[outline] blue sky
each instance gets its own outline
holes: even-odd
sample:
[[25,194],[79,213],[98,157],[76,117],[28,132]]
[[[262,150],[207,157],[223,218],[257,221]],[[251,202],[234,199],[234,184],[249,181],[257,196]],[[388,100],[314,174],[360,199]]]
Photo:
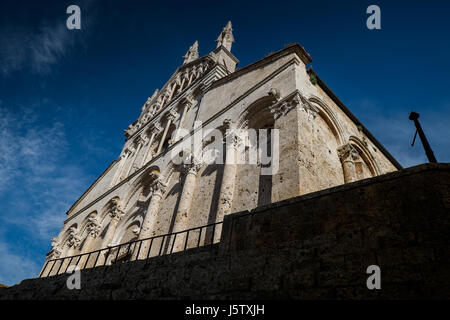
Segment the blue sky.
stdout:
[[[421,144],[410,147],[415,128],[408,119],[409,111],[416,110],[439,162],[450,162],[450,92],[449,87],[450,63],[449,59],[450,3],[446,1],[264,1],[172,1],[153,3],[149,1],[49,1],[1,0],[0,8],[0,283],[11,285],[23,279],[36,276],[50,247],[50,238],[58,234],[68,208],[95,179],[119,154],[124,141],[123,130],[138,117],[141,107],[156,88],[160,88],[182,62],[182,57],[193,42],[198,39],[201,56],[215,49],[215,39],[228,20],[232,20],[236,43],[231,48],[243,67],[291,43],[300,42],[311,55],[315,71],[405,168],[426,161]],[[366,25],[366,7],[375,3],[381,7],[381,30],[367,30]],[[66,29],[66,7],[75,3],[81,7],[81,30]]]

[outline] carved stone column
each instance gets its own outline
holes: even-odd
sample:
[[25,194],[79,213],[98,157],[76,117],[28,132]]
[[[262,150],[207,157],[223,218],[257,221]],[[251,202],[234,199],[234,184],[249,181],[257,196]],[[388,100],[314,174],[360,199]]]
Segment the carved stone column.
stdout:
[[112,241],[117,227],[120,221],[124,215],[124,213],[121,209],[116,201],[110,211],[109,214],[111,218],[108,229],[106,233],[103,241],[102,248],[106,247],[110,245]]
[[[176,217],[175,221],[174,230],[175,232],[184,230],[197,225],[192,225],[191,207],[196,185],[196,177],[202,165],[200,161],[191,154],[189,157],[189,161],[183,165],[184,181],[181,195],[176,213]],[[181,234],[176,237],[176,242],[174,246],[174,251],[180,251],[184,246],[184,240],[187,234]]]
[[181,138],[180,135],[180,130],[184,122],[185,117],[187,112],[195,103],[195,101],[193,97],[191,96],[187,96],[182,103],[184,104],[182,115],[181,115],[179,123],[175,136],[174,140],[177,141]]
[[[155,225],[158,219],[158,214],[162,198],[168,186],[161,180],[163,180],[161,176],[159,176],[151,183],[151,197],[141,229],[139,236],[139,239],[144,239],[149,238],[155,235],[154,233]],[[150,244],[150,240],[142,242],[138,259],[143,259],[147,257]]]
[[[66,243],[68,249],[64,255],[63,253],[63,257],[71,257],[75,254],[76,250],[79,245],[81,241],[81,240],[78,234],[79,230],[75,227],[70,227],[69,230],[69,235],[68,239]],[[51,275],[55,275],[58,270],[61,271],[58,273],[61,273],[65,271],[69,266],[69,261],[71,265],[74,265],[76,261],[77,260],[73,259],[70,262],[70,258],[66,258],[66,259],[57,262],[53,268],[52,273]]]
[[116,183],[120,182],[120,177],[121,179],[123,169],[131,151],[127,148],[121,156],[121,159],[115,176],[113,181],[113,185],[118,184]]
[[236,138],[232,131],[231,121],[228,119],[223,122],[227,130],[228,130],[225,136],[226,144],[226,157],[225,161],[222,181],[220,189],[219,201],[218,204],[216,220],[218,222],[222,221],[225,215],[231,214],[231,209],[234,191],[235,183],[236,172],[237,156],[237,143]]
[[355,161],[359,159],[359,153],[352,145],[348,143],[338,149],[338,154],[341,161],[344,175],[344,179],[345,183],[353,182],[357,180],[356,170],[355,165]]
[[143,162],[142,162],[141,166],[143,166],[153,158],[153,155],[151,151],[151,148],[155,138],[160,134],[163,130],[159,124],[157,123],[156,123],[152,131],[148,144],[147,150],[143,158]]
[[[121,209],[118,204],[116,199],[109,213],[111,219],[107,230],[101,246],[102,249],[110,247],[112,245],[112,241],[118,225],[120,221],[125,214]],[[107,257],[106,255],[109,251],[105,250],[101,251],[98,260],[97,265],[102,265]]]
[[[87,230],[87,236],[85,240],[83,245],[83,249],[84,253],[90,252],[91,250],[90,248],[100,232],[101,226],[96,215],[92,215],[88,217]],[[86,262],[88,255],[86,255],[81,257],[80,261],[78,264],[79,267],[83,267]],[[94,262],[95,257],[91,256],[89,262]]]
[[169,89],[166,89],[162,95],[162,99],[160,105],[160,109],[164,106],[164,102],[165,103],[167,99],[170,95]]
[[50,276],[49,272],[51,268],[52,270],[52,274],[54,274],[55,270],[53,270],[52,265],[57,263],[55,262],[48,262],[49,260],[58,259],[60,258],[62,252],[61,248],[61,244],[58,238],[55,237],[51,239],[51,243],[52,249],[47,253],[46,258],[46,262],[43,267],[39,273],[41,277],[45,277]]
[[148,140],[147,141],[147,148],[142,159],[141,165],[140,165],[141,167],[145,165],[148,162],[147,159],[149,156],[151,148],[151,146],[155,137],[157,133],[155,129],[153,129]]
[[125,177],[128,177],[131,172],[132,168],[133,169],[135,162],[135,161],[140,150],[144,142],[144,140],[138,137],[137,146],[135,149],[134,155],[131,161],[131,163],[128,169]]
[[56,237],[51,239],[52,250],[48,253],[47,258],[48,260],[53,259],[58,259],[61,255],[62,251],[60,247],[61,245],[60,241]]
[[124,165],[122,166],[118,181],[117,182],[123,181],[121,180],[124,178],[126,178],[130,169],[129,168],[131,168],[131,164],[130,163],[130,167],[126,170],[126,174],[124,176],[124,170],[126,169],[128,160],[131,154],[135,151],[132,146],[129,146],[126,150],[126,156],[124,160]]
[[80,244],[81,240],[78,234],[78,229],[75,227],[71,227],[69,230],[69,237],[67,243],[67,247],[68,245],[69,249],[66,255],[67,256],[72,256],[74,253],[79,244]]
[[188,217],[192,202],[193,195],[195,190],[196,182],[196,177],[198,172],[201,167],[201,163],[195,158],[191,156],[191,163],[184,164],[184,182],[176,216],[176,224],[175,228],[177,231],[187,229],[188,227]]

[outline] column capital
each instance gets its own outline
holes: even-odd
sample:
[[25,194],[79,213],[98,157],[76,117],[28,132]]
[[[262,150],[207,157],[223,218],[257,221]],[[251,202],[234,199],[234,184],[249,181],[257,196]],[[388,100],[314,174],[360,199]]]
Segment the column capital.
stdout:
[[273,98],[275,102],[279,100],[280,98],[280,92],[279,90],[275,88],[272,88],[266,93]]
[[319,112],[319,110],[316,106],[312,105],[309,101],[302,96],[302,110],[306,113],[309,120],[314,120]]
[[359,159],[359,154],[357,150],[349,143],[346,144],[338,148],[338,155],[341,161],[344,162],[350,161],[353,162]]
[[90,236],[94,238],[96,238],[100,232],[101,226],[99,222],[97,217],[94,215],[92,215],[88,217],[87,232],[89,237]]
[[287,115],[290,111],[298,106],[303,100],[304,99],[300,92],[296,91],[292,96],[283,101],[279,103],[277,103],[269,107],[270,111],[270,112],[274,114],[274,119],[276,120],[281,117]]
[[56,237],[55,237],[51,239],[51,244],[52,248],[48,254],[47,255],[47,259],[55,259],[59,258],[62,252],[62,251],[60,248],[61,244],[58,238]]
[[185,106],[188,109],[190,109],[194,104],[195,106],[196,100],[192,94],[189,94],[189,95],[185,97],[181,100],[181,104]]
[[158,177],[152,182],[150,186],[150,190],[152,194],[152,196],[158,196],[162,198],[167,189],[167,184],[163,182],[161,177]]
[[181,168],[183,173],[186,174],[192,174],[196,175],[199,171],[201,168],[203,164],[203,162],[200,156],[196,155],[189,151],[186,154],[183,158],[183,163]]
[[152,133],[155,133],[156,135],[162,132],[163,132],[164,129],[163,129],[159,123],[155,123],[152,130]]
[[135,140],[133,142],[136,147],[136,149],[135,147],[136,150],[139,145],[143,146],[142,145],[145,141],[143,136],[142,135],[138,135],[140,136],[137,136]]
[[230,119],[228,118],[223,120],[223,127],[226,129],[233,129],[235,125],[235,123]]
[[173,109],[172,109],[167,116],[168,121],[169,121],[173,122],[178,116],[179,114]]
[[121,208],[118,204],[119,203],[115,202],[109,212],[109,214],[112,220],[115,220],[120,221],[121,219],[125,214]]
[[71,247],[76,248],[80,244],[81,240],[78,234],[78,229],[75,227],[70,227],[69,230],[69,237],[67,243],[68,246]]

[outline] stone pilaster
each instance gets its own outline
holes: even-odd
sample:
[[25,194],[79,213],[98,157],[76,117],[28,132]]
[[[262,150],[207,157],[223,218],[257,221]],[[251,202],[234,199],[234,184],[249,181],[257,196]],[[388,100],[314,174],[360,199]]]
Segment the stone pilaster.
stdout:
[[[125,214],[120,207],[116,199],[113,205],[110,210],[109,214],[111,218],[109,225],[102,243],[101,248],[107,248],[111,246],[117,227],[120,221]],[[100,252],[100,255],[98,259],[97,265],[102,265],[107,257],[107,250]]]
[[[87,235],[83,245],[83,252],[79,252],[82,253],[87,253],[91,251],[90,247],[91,248],[93,243],[99,234],[101,229],[101,226],[96,215],[91,215],[88,217],[88,221],[86,229],[87,229]],[[85,264],[88,257],[88,255],[84,255],[86,256],[82,256],[78,264],[80,268],[84,267]],[[95,258],[95,257],[90,257],[89,263],[93,263]]]
[[222,181],[220,191],[217,213],[216,221],[218,222],[223,220],[224,216],[231,213],[231,209],[232,203],[235,184],[236,171],[237,159],[237,139],[231,130],[232,128],[232,123],[227,118],[224,122],[227,132],[225,136],[226,157],[225,161]]
[[[141,229],[139,236],[139,239],[144,239],[149,238],[155,235],[153,233],[155,228],[155,224],[158,220],[158,214],[162,198],[168,186],[163,182],[162,176],[157,176],[151,185],[150,189],[151,197]],[[142,242],[138,259],[142,259],[146,257],[148,253],[150,242],[149,240]]]
[[353,182],[357,180],[357,176],[356,172],[355,163],[359,158],[359,154],[357,150],[349,143],[340,147],[338,150],[338,154],[342,164],[344,176],[345,183],[349,183]]
[[158,155],[161,151],[165,140],[169,129],[171,124],[173,121],[178,115],[177,113],[172,110],[171,110],[168,116],[167,117],[167,122],[165,127],[164,132],[161,139],[158,148],[157,153]]
[[111,209],[109,213],[109,214],[111,218],[108,229],[106,233],[104,238],[102,247],[106,247],[110,245],[112,241],[117,227],[120,221],[124,215],[124,213],[119,206],[117,202],[116,202]]
[[195,103],[196,102],[194,98],[191,95],[182,100],[183,106],[183,110],[180,119],[178,127],[174,138],[175,142],[179,140],[181,138],[180,135],[180,129],[181,129],[184,122],[185,117],[187,112]]
[[280,139],[279,140],[279,146],[273,145],[272,151],[277,152],[279,161],[278,172],[273,172],[272,181],[271,202],[275,202],[297,196],[301,193],[303,180],[301,180],[299,164],[301,165],[299,153],[300,146],[299,145],[299,106],[301,103],[301,96],[299,92],[296,92],[285,100],[276,103],[269,108],[274,117],[274,130],[278,130]]

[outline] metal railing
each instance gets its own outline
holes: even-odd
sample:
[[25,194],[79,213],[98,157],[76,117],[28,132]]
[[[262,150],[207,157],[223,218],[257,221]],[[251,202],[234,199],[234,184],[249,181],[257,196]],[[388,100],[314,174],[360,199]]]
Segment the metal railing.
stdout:
[[218,222],[177,232],[132,241],[85,253],[54,259],[48,260],[38,277],[48,277],[66,273],[69,267],[74,265],[81,269],[91,268],[137,260],[141,260],[203,246],[211,245],[218,242],[220,238],[222,222]]

